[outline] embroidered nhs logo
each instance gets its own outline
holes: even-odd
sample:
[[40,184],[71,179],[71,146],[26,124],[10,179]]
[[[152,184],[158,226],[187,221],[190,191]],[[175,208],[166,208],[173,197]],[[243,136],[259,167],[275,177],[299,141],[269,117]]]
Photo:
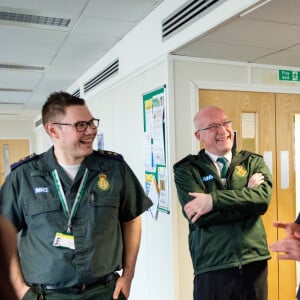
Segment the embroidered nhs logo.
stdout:
[[49,188],[47,187],[36,187],[38,188],[34,188],[34,190],[35,194],[42,193],[48,193],[49,192]]
[[215,178],[211,175],[206,176],[202,177],[202,181],[204,182],[209,181],[214,179]]

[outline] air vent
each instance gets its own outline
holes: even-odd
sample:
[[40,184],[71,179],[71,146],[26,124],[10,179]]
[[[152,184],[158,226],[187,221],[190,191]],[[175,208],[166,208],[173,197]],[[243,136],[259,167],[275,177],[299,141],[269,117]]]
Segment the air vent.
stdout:
[[32,24],[37,24],[50,26],[63,27],[68,27],[70,23],[71,20],[69,19],[60,18],[45,16],[34,15],[28,14],[19,13],[3,11],[0,11],[0,20],[4,21],[8,21],[21,23]]
[[40,71],[44,71],[45,69],[45,67],[39,66],[22,65],[10,64],[6,64],[0,63],[0,69],[4,69],[19,70],[23,70]]
[[190,0],[180,7],[174,12],[162,21],[162,36],[163,40],[164,40],[170,37],[181,30],[202,17],[223,3],[228,0]]
[[119,68],[119,59],[118,59],[109,65],[99,73],[92,79],[86,83],[84,85],[84,91],[85,93],[109,78],[110,78],[118,72]]
[[80,89],[78,89],[73,93],[71,94],[76,97],[80,97]]

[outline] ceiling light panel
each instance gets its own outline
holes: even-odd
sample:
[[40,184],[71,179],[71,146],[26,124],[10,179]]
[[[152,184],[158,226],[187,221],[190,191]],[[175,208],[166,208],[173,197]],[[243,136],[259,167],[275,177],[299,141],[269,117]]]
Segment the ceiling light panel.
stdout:
[[24,23],[35,24],[51,26],[62,27],[68,27],[71,21],[70,19],[52,17],[35,15],[19,13],[3,11],[0,11],[0,20],[5,21]]
[[74,24],[74,20],[70,16],[62,15],[63,14],[58,15],[54,13],[50,13],[45,11],[29,10],[23,9],[19,9],[11,7],[0,6],[0,25],[19,27],[32,28],[47,29],[52,30],[69,31]]
[[22,65],[12,64],[8,64],[0,63],[0,69],[20,70],[38,71],[45,71],[45,67],[41,66]]

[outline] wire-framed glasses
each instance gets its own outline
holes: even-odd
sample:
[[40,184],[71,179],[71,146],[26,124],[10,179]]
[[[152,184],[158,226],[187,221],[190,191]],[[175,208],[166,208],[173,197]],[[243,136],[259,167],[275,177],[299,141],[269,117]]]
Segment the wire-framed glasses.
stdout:
[[232,121],[231,120],[227,120],[221,123],[213,123],[208,126],[205,128],[200,129],[196,130],[196,132],[205,131],[215,132],[221,128],[221,126],[225,128],[226,129],[231,128],[232,124]]

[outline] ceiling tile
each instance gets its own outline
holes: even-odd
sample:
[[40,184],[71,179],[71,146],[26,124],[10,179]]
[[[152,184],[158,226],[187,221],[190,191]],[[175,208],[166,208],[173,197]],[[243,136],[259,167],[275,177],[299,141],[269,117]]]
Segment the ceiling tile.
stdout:
[[[44,74],[43,72],[33,71],[16,71],[4,70],[0,70],[0,88],[15,89],[27,89],[34,90],[36,87],[38,83],[42,78]],[[0,103],[2,100],[0,96],[0,98]]]
[[300,66],[300,56],[299,52],[287,51],[280,51],[282,52],[275,53],[261,58],[254,61],[255,63],[268,64],[272,64],[282,66],[292,66],[290,67]]

